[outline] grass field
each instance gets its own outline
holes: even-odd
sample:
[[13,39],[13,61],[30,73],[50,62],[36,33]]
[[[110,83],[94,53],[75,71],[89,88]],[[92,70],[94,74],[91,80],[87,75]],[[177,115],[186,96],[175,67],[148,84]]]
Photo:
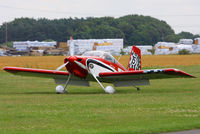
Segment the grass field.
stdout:
[[[53,80],[49,79],[15,76],[2,71],[0,71],[0,134],[53,134],[57,133],[61,134],[72,133],[86,133],[91,133],[100,134],[104,133],[109,134],[115,133],[154,134],[164,132],[189,129],[200,128],[200,65],[196,60],[196,65],[178,66],[163,65],[161,66],[175,67],[198,77],[194,79],[175,79],[155,80],[151,81],[151,86],[145,86],[141,87],[142,91],[138,92],[132,87],[120,88],[116,88],[117,92],[114,94],[105,94],[98,84],[94,83],[89,88],[73,86],[69,86],[69,94],[55,94],[55,85]],[[150,65],[148,68],[159,65]]]

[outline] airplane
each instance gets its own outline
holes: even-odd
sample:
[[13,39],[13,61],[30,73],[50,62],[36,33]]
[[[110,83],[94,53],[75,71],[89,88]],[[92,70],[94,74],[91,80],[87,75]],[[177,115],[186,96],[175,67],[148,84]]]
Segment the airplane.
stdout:
[[[85,52],[82,56],[69,56],[64,59],[64,64],[60,66],[55,70],[37,69],[30,68],[14,67],[4,67],[3,70],[16,75],[29,76],[37,77],[52,78],[54,79],[56,84],[61,84],[56,87],[56,93],[62,94],[67,92],[67,86],[69,85],[86,86],[90,86],[89,81],[96,81],[101,87],[105,92],[111,94],[115,92],[115,89],[111,86],[104,87],[102,82],[107,83],[112,83],[116,87],[123,87],[132,86],[139,90],[141,89],[137,86],[146,85],[150,85],[150,80],[153,79],[176,78],[195,78],[195,77],[187,73],[180,70],[171,68],[163,69],[159,69],[141,70],[141,50],[133,45],[131,52],[129,61],[127,69],[120,64],[110,53],[102,51],[89,51]],[[68,71],[59,71],[65,67]]]

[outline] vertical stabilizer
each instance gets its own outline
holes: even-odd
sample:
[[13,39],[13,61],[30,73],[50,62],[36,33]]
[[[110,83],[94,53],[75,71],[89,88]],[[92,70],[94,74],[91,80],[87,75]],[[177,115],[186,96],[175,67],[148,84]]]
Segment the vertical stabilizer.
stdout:
[[135,46],[133,44],[132,50],[130,56],[130,58],[128,66],[128,70],[141,70],[141,50]]

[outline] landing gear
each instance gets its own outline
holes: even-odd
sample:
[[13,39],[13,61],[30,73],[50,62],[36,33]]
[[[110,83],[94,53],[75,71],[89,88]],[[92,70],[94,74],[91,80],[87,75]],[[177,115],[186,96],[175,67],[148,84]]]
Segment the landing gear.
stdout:
[[94,78],[103,89],[106,93],[112,94],[116,91],[115,90],[112,86],[108,86],[105,88],[97,78],[96,75],[97,75],[96,70],[95,68],[94,70],[94,64],[90,63],[88,67],[88,70]]
[[56,93],[59,94],[64,94],[66,92],[66,88],[65,90],[64,88],[62,85],[58,85],[56,88]]
[[115,89],[111,86],[107,86],[104,90],[106,93],[113,94],[115,91]]
[[138,90],[136,91],[140,91],[140,88],[135,86],[134,87]]
[[96,79],[96,80],[99,84],[104,90],[106,93],[112,94],[116,91],[115,90],[112,86],[107,86],[105,89],[104,87],[94,74],[91,75]]
[[138,87],[136,87],[137,91],[140,91],[140,88]]
[[67,89],[66,88],[70,80],[71,76],[71,74],[69,74],[68,78],[64,87],[62,85],[58,85],[56,88],[56,93],[59,94],[63,94],[67,92]]
[[[71,77],[70,73],[68,77],[68,78],[64,87],[61,85],[56,86],[56,93],[59,94],[65,94],[63,93],[67,92],[66,88],[68,84]],[[66,66],[69,62],[66,62],[66,63],[58,67],[56,70],[57,71],[61,70],[62,68]]]

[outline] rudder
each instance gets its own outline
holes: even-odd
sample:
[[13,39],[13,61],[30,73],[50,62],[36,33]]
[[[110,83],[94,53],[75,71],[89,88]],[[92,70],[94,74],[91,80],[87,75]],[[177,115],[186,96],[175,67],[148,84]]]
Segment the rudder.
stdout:
[[135,46],[133,44],[132,50],[130,56],[128,67],[128,70],[141,70],[141,50]]

